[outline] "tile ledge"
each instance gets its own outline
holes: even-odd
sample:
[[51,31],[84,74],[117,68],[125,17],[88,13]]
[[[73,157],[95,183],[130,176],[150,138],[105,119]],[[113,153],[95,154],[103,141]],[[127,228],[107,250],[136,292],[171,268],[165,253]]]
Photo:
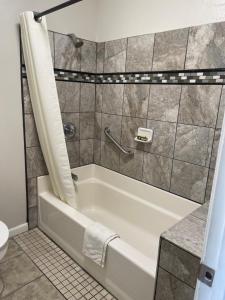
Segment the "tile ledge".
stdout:
[[162,233],[161,237],[169,242],[191,254],[199,258],[201,258],[203,248],[204,238],[205,229],[206,225],[208,210],[208,203],[206,203],[200,207],[183,219],[170,228],[166,231]]

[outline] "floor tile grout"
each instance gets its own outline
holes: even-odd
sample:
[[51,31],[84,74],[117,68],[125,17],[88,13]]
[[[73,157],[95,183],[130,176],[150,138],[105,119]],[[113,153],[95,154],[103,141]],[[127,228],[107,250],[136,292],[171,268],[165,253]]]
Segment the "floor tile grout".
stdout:
[[65,299],[72,300],[76,299],[85,300],[83,299],[92,300],[101,300],[105,299],[110,300],[116,299],[106,290],[91,276],[86,272],[71,258],[59,247],[37,228],[36,228],[28,232],[19,235],[13,238],[25,253],[51,283],[63,296]]

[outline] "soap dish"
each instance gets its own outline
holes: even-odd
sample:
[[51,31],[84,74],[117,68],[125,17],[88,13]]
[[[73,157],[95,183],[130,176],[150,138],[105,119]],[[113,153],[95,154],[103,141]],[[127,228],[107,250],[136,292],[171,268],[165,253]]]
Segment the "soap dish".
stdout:
[[138,132],[136,137],[133,139],[137,142],[142,143],[150,143],[152,141],[153,135],[153,131],[152,129],[144,128],[138,128]]

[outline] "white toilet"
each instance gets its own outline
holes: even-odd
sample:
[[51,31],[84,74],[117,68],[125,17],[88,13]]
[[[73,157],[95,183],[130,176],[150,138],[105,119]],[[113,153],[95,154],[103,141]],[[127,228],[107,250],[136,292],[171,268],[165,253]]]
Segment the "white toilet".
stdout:
[[7,250],[8,245],[9,233],[8,227],[4,224],[4,223],[0,221],[0,262],[1,260],[5,255]]

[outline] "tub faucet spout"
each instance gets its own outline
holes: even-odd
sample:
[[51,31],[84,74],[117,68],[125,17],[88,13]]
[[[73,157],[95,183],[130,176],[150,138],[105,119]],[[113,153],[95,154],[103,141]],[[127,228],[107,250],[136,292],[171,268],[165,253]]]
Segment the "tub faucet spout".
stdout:
[[72,178],[76,183],[78,180],[78,175],[71,173]]

